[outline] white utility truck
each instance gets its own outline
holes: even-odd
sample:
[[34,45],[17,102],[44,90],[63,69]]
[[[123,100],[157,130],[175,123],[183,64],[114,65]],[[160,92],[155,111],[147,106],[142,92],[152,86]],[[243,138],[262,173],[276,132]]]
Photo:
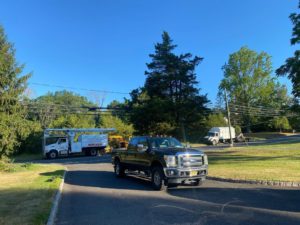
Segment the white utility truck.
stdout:
[[99,152],[103,151],[108,144],[108,137],[107,133],[116,130],[113,128],[69,128],[71,129],[65,128],[61,129],[57,128],[57,129],[44,129],[43,147],[44,157],[51,159],[57,158],[59,156],[68,156],[74,154],[78,154],[83,153],[87,155],[96,156]]
[[234,141],[236,137],[235,130],[235,128],[231,126],[229,131],[229,127],[214,127],[210,129],[207,136],[205,136],[205,138],[210,144],[215,145],[216,145],[221,142],[225,143],[226,142],[230,142],[230,130],[231,132],[231,137]]

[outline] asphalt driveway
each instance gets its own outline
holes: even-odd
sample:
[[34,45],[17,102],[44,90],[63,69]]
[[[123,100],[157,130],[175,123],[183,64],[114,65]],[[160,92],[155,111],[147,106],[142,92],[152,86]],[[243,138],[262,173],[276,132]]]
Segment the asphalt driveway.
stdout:
[[72,224],[118,224],[122,225],[163,224],[200,224],[240,224],[245,225],[266,224],[270,225],[289,224],[300,224],[300,190],[291,188],[273,188],[262,186],[211,181],[206,181],[202,187],[196,187],[184,186],[163,192],[152,191],[149,181],[130,176],[126,178],[116,178],[113,173],[113,169],[108,156],[103,157],[86,157],[59,159],[58,162],[65,164],[68,169],[61,201],[59,205],[58,213],[55,221],[57,225]]

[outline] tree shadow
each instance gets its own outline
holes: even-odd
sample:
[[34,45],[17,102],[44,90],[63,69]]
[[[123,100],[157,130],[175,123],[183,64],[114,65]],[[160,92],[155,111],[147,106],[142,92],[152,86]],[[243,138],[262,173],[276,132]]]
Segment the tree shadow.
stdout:
[[74,171],[68,171],[65,179],[65,183],[72,185],[83,186],[103,188],[115,189],[138,190],[152,190],[150,181],[146,179],[142,179],[131,175],[129,177],[128,175],[123,178],[117,178],[113,172],[109,171],[92,171],[76,170]]
[[192,188],[171,189],[167,192],[171,195],[196,200],[206,201],[224,205],[230,203],[230,205],[251,207],[256,208],[272,210],[276,210],[294,212],[300,212],[300,191],[295,189],[281,189],[259,188],[226,188],[202,187],[197,188]]
[[[62,198],[58,212],[56,223],[57,225],[72,224],[110,224],[151,225],[185,224],[202,225],[206,224],[213,225],[227,225],[231,224],[236,225],[240,224],[247,225],[275,224],[288,225],[299,224],[300,220],[300,216],[294,215],[290,215],[284,212],[274,211],[270,211],[261,204],[254,205],[255,208],[244,208],[236,203],[235,195],[240,196],[233,188],[233,193],[228,196],[217,195],[213,196],[217,190],[213,190],[213,193],[208,193],[205,189],[203,194],[201,188],[193,189],[190,188],[183,191],[175,189],[168,192],[141,192],[137,193],[124,190],[90,190],[85,192],[78,190],[70,192],[64,192]],[[248,197],[260,197],[251,195],[241,200],[248,201]],[[196,189],[197,195],[193,194]],[[203,199],[201,196],[208,195]],[[117,184],[112,187],[119,187]],[[107,187],[112,185],[103,185]],[[270,203],[272,198],[268,199]]]

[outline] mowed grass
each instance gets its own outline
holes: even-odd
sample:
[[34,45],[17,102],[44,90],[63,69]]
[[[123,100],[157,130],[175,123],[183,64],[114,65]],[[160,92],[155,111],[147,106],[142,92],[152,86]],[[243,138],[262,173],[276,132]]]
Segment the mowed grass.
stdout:
[[26,164],[15,164],[8,166],[10,168],[5,172],[0,172],[0,224],[3,225],[30,225],[32,224],[37,225],[46,223],[50,212],[54,196],[61,182],[64,170],[63,166],[53,165],[41,165],[28,163]]
[[235,147],[223,150],[206,151],[209,159],[209,176],[224,178],[247,180],[258,180],[281,181],[289,181],[300,182],[300,140],[289,143],[283,143],[270,145]]
[[290,133],[286,132],[282,133],[278,132],[258,132],[256,133],[245,133],[244,136],[247,137],[252,138],[254,140],[259,140],[274,139],[283,137],[290,136],[297,134],[300,134],[298,133]]

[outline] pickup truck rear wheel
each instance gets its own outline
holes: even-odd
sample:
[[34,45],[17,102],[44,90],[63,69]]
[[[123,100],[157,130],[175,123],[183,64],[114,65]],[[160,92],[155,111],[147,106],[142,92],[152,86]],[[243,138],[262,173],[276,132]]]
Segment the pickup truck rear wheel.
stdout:
[[124,177],[125,175],[125,169],[121,164],[119,160],[116,160],[115,163],[115,168],[114,166],[115,173],[117,177]]
[[154,190],[161,190],[165,189],[164,180],[164,175],[163,171],[161,167],[154,167],[152,170],[152,177],[151,175],[152,181],[152,185]]
[[96,149],[90,149],[90,152],[89,152],[91,156],[97,156],[98,152],[98,150]]

